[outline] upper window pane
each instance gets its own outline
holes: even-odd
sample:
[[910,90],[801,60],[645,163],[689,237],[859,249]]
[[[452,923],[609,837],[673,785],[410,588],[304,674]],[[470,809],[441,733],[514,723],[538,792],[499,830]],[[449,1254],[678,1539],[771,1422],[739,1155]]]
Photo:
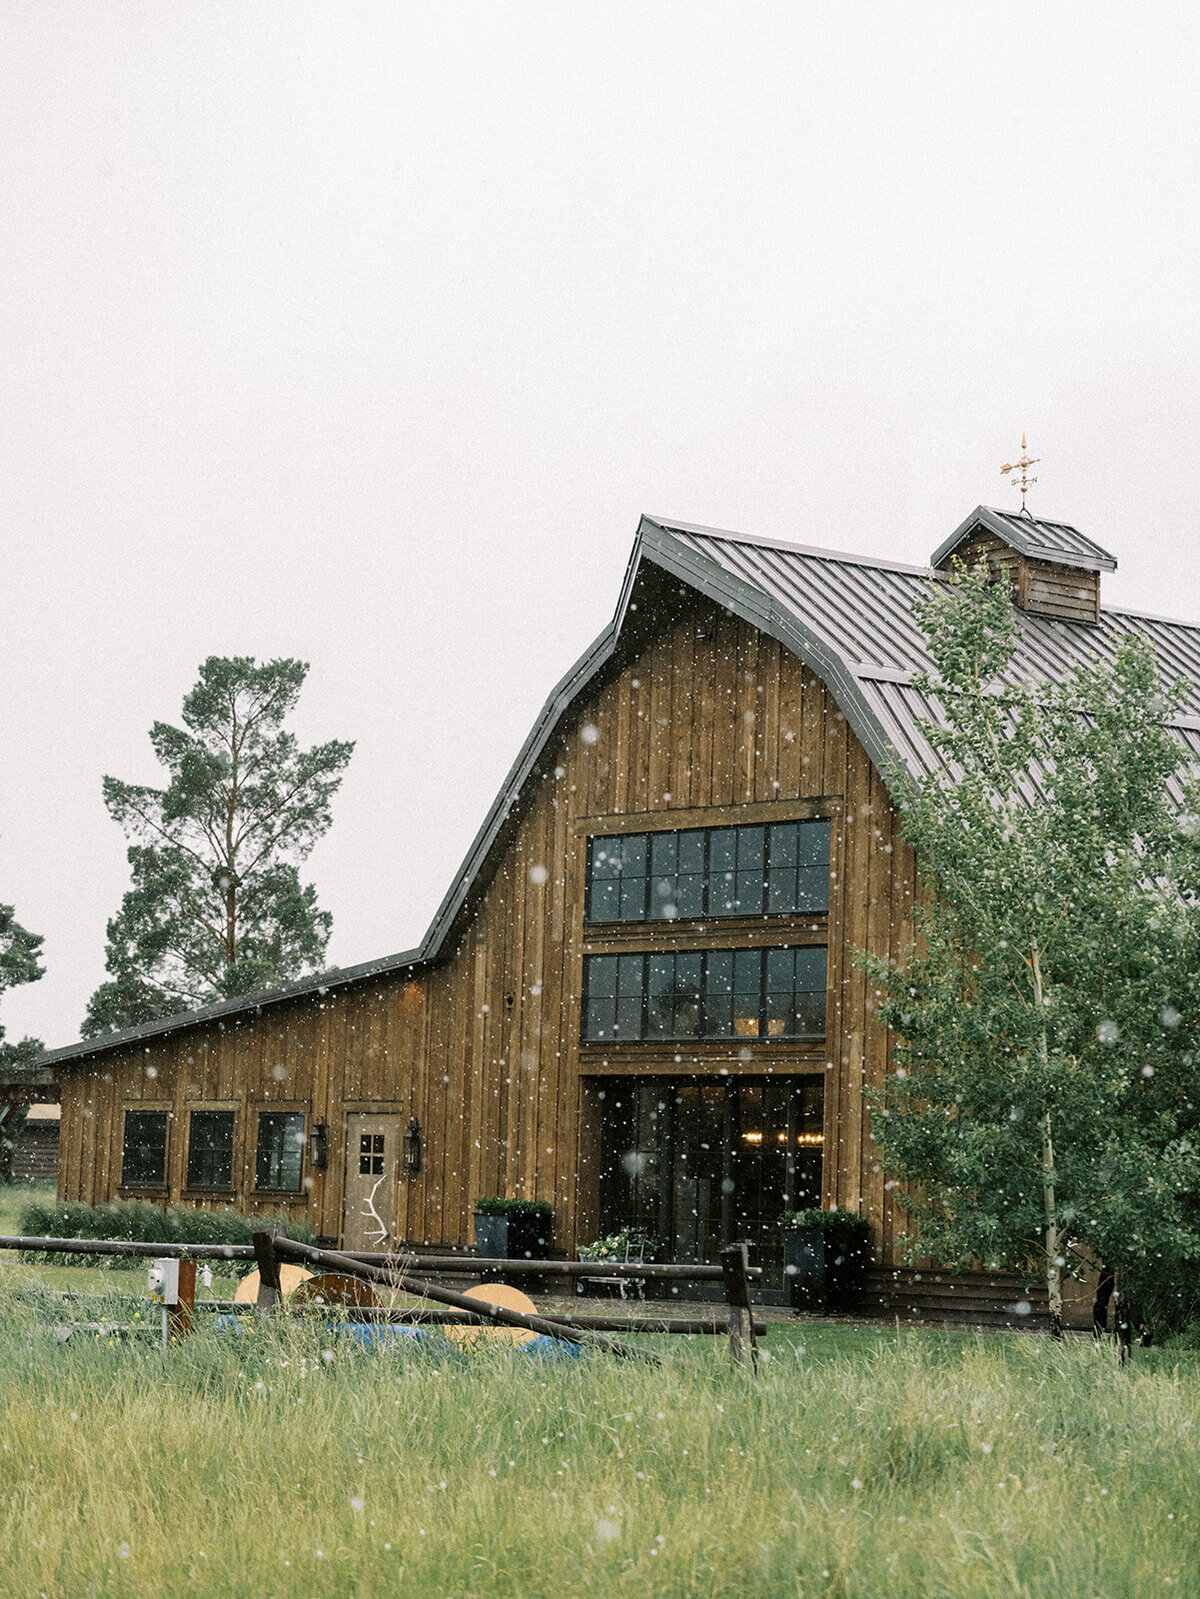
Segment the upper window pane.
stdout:
[[166,1168],[168,1113],[164,1111],[127,1110],[125,1114],[122,1168],[122,1186],[163,1187],[166,1183]]
[[831,823],[824,819],[590,838],[585,919],[590,923],[634,922],[733,916],[786,915],[828,911]]
[[256,1168],[256,1189],[296,1193],[301,1190],[304,1143],[304,1115],[300,1113],[276,1113],[259,1114]]

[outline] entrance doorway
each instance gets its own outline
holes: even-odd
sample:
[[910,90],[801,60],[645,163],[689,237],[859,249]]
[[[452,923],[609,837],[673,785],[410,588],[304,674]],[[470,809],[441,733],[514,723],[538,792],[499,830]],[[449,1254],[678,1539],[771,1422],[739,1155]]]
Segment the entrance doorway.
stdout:
[[346,1249],[385,1250],[394,1236],[398,1172],[399,1116],[373,1113],[352,1113],[347,1116],[347,1144],[343,1238]]
[[600,1234],[635,1225],[657,1238],[669,1260],[715,1264],[724,1243],[747,1240],[752,1263],[765,1269],[764,1289],[779,1286],[783,1278],[783,1242],[780,1221],[785,1210],[820,1206],[823,1169],[823,1077],[683,1079],[609,1079],[597,1087],[601,1116]]

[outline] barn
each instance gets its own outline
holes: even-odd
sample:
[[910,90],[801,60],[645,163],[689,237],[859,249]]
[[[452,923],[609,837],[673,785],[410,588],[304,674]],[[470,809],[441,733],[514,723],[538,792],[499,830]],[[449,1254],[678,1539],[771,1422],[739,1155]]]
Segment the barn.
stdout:
[[[60,1196],[94,1202],[125,1197],[292,1213],[325,1239],[363,1247],[378,1215],[397,1241],[451,1249],[471,1244],[474,1200],[492,1194],[544,1199],[553,1204],[553,1247],[565,1253],[627,1222],[646,1226],[676,1261],[713,1260],[723,1240],[749,1238],[755,1259],[773,1274],[782,1268],[779,1216],[792,1206],[840,1204],[868,1216],[877,1260],[894,1260],[905,1226],[875,1156],[861,1089],[887,1072],[888,1042],[855,950],[898,954],[908,941],[916,869],[888,790],[897,764],[921,773],[933,759],[918,725],[930,710],[911,679],[928,662],[911,607],[930,570],[647,517],[642,518],[612,621],[552,692],[418,949],[56,1051],[42,1058],[62,1090]],[[1052,678],[1143,630],[1170,674],[1200,678],[1200,629],[1101,606],[1100,582],[1116,561],[1072,527],[978,507],[931,556],[936,571],[958,556],[985,557],[1009,574],[1022,632],[1017,671]],[[1178,720],[1181,741],[1200,752],[1200,702]]]

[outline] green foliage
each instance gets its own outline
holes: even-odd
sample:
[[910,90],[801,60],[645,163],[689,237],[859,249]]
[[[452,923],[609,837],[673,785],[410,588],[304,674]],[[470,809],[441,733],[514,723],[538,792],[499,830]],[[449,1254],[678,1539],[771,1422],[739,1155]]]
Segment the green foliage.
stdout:
[[826,1230],[848,1230],[861,1234],[864,1239],[869,1235],[869,1224],[866,1218],[857,1213],[835,1207],[827,1209],[813,1208],[785,1212],[781,1219],[781,1226],[786,1229],[807,1230],[813,1229]]
[[[0,995],[9,988],[38,980],[45,974],[40,962],[43,936],[30,933],[16,921],[14,907],[0,904]],[[11,1070],[30,1066],[43,1049],[42,1041],[28,1037],[15,1044],[4,1043],[4,1028],[0,1024],[0,1069]]]
[[628,1252],[636,1252],[640,1247],[645,1257],[652,1257],[659,1249],[658,1239],[639,1227],[624,1227],[590,1244],[579,1246],[578,1256],[581,1261],[622,1261]]
[[317,906],[315,888],[300,881],[298,867],[331,824],[331,803],[353,750],[352,743],[333,741],[304,751],[282,724],[297,702],[308,668],[300,661],[210,657],[201,668],[200,680],[183,702],[183,729],[155,722],[149,737],[170,778],[164,790],[104,778],[104,804],[132,842],[128,854],[133,883],[108,928],[106,963],[110,978],[92,996],[82,1031],[89,1037],[290,982],[322,965],[331,931],[331,916]]
[[529,1216],[550,1217],[553,1207],[549,1202],[499,1196],[489,1196],[476,1200],[474,1208],[476,1214],[487,1216]]
[[[159,1207],[139,1200],[96,1205],[47,1199],[30,1202],[20,1209],[19,1236],[138,1241],[175,1244],[250,1245],[252,1229],[277,1222],[289,1237],[312,1244],[316,1239],[307,1223],[288,1216],[256,1212],[253,1220],[228,1207],[210,1210],[189,1206]],[[135,1257],[23,1251],[21,1258],[27,1263],[49,1265],[85,1265],[107,1268],[126,1268]],[[253,1262],[231,1262],[229,1269],[240,1275],[253,1268]]]
[[1014,662],[1016,626],[1008,594],[980,569],[934,585],[920,612],[936,670],[916,685],[942,707],[944,720],[923,726],[940,764],[923,781],[892,773],[906,835],[923,870],[916,945],[896,964],[865,956],[883,1018],[896,1031],[895,1072],[871,1099],[874,1132],[888,1174],[913,1184],[901,1202],[920,1217],[920,1251],[946,1262],[1044,1262],[1048,1271],[1101,1259],[1119,1268],[1182,1266],[1200,1256],[1194,1197],[1200,1192],[1199,922],[1186,878],[1196,864],[1195,827],[1172,818],[1166,792],[1182,755],[1168,725],[1181,691],[1160,685],[1149,644],[1133,633],[1114,654],[1056,685],[1022,682]]

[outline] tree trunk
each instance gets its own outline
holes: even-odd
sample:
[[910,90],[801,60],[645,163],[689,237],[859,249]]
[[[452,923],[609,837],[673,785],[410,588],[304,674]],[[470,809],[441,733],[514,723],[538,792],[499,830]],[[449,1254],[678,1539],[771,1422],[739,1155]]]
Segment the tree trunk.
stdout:
[[[1051,1335],[1057,1340],[1062,1340],[1062,1306],[1059,1237],[1054,1180],[1054,1156],[1050,1113],[1047,1107],[1039,1123],[1042,1137],[1041,1155],[1044,1219],[1045,1270]],[[1034,940],[1031,950],[1031,963],[1034,991],[1034,1000],[1039,1016],[1044,1016],[1044,1001],[1038,944]],[[1046,1029],[1042,1025],[1039,1038],[1039,1056],[1046,1078],[1049,1073],[1048,1044]]]
[[1042,1143],[1042,1172],[1045,1227],[1046,1277],[1051,1335],[1060,1341],[1063,1335],[1062,1323],[1061,1270],[1059,1264],[1059,1240],[1054,1183],[1054,1159],[1050,1116],[1048,1110],[1041,1119]]

